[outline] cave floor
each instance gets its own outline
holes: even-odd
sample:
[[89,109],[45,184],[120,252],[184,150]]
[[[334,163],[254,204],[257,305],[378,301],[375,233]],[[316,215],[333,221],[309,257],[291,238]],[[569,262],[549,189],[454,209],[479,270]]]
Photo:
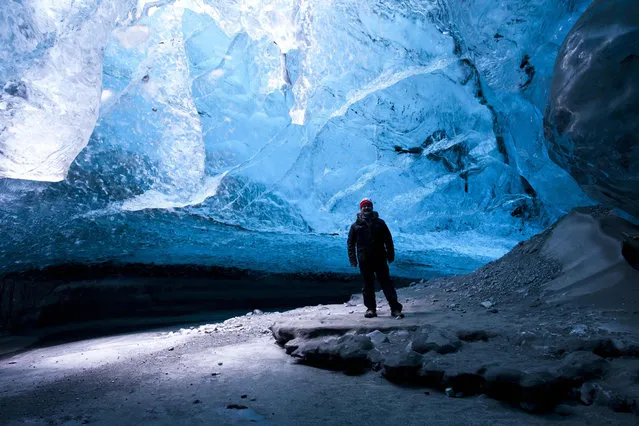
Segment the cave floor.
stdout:
[[[416,281],[397,291],[407,317],[401,321],[391,318],[382,294],[377,294],[379,318],[365,319],[361,295],[341,304],[309,306],[282,312],[233,314],[187,325],[104,337],[75,336],[71,341],[42,340],[44,335],[0,340],[0,382],[0,424],[229,424],[317,425],[405,424],[638,424],[639,404],[639,274],[621,253],[624,231],[631,227],[619,218],[593,210],[573,212],[545,231],[470,274]],[[121,331],[122,319],[99,326]],[[340,283],[325,281],[318,288],[336,290]],[[39,345],[30,345],[33,338],[40,338]]]
[[[636,415],[615,413],[604,407],[582,406],[566,415],[555,413],[541,415],[531,414],[484,395],[451,399],[440,391],[419,386],[402,386],[391,383],[378,372],[370,370],[364,374],[354,376],[300,364],[277,345],[270,328],[275,324],[333,323],[338,325],[410,328],[412,323],[453,321],[459,324],[473,320],[473,315],[444,307],[416,313],[418,306],[406,303],[406,323],[382,316],[372,325],[362,320],[363,306],[355,300],[346,304],[308,307],[281,313],[277,312],[235,317],[223,322],[86,339],[31,349],[0,359],[0,411],[2,424],[46,424],[61,425],[84,424],[228,424],[317,425],[404,424],[636,424]],[[400,295],[406,299],[408,293],[421,288],[400,290]]]

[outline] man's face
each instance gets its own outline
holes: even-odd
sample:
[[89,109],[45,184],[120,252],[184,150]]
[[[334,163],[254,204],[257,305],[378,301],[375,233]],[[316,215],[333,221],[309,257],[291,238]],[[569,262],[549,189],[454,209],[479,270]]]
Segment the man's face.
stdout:
[[366,204],[362,205],[361,210],[362,213],[368,213],[372,211],[373,209],[372,205],[368,203],[364,203]]

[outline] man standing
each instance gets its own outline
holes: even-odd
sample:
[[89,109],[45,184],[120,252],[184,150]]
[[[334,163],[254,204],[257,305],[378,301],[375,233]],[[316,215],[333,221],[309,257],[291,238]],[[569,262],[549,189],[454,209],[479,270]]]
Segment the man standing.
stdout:
[[373,202],[368,198],[364,198],[360,203],[360,211],[357,215],[357,220],[352,224],[349,232],[347,244],[348,248],[348,254],[351,266],[357,267],[359,261],[360,272],[364,280],[363,296],[366,309],[365,318],[372,318],[377,316],[374,284],[376,276],[380,283],[391,310],[391,315],[397,318],[403,318],[402,310],[403,306],[398,302],[395,287],[389,276],[389,268],[387,262],[392,263],[394,259],[394,247],[391,234],[386,224],[373,209]]

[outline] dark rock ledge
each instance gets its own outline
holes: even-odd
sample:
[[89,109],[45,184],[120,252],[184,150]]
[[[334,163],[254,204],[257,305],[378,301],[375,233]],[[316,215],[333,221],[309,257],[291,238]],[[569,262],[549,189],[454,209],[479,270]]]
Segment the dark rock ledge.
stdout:
[[397,384],[419,386],[444,392],[449,396],[458,398],[482,394],[510,403],[530,412],[541,413],[554,411],[560,404],[605,405],[615,411],[639,414],[637,403],[639,399],[639,342],[598,337],[537,340],[531,336],[534,345],[525,350],[522,336],[506,330],[497,331],[478,328],[452,330],[432,325],[423,325],[427,316],[422,315],[400,321],[389,318],[381,318],[377,321],[366,323],[355,318],[334,313],[334,318],[317,321],[308,320],[276,323],[271,328],[277,343],[303,364],[333,370],[340,370],[348,374],[361,374],[371,371],[380,371],[383,377]]

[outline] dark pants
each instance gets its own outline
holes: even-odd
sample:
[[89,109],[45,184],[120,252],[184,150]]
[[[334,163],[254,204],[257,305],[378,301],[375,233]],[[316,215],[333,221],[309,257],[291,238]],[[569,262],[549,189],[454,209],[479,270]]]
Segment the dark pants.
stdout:
[[398,302],[397,295],[393,282],[390,278],[388,265],[385,259],[384,261],[360,263],[360,270],[361,274],[364,279],[363,297],[366,308],[371,310],[376,311],[375,287],[375,275],[380,282],[382,289],[392,311],[401,310],[403,306]]

